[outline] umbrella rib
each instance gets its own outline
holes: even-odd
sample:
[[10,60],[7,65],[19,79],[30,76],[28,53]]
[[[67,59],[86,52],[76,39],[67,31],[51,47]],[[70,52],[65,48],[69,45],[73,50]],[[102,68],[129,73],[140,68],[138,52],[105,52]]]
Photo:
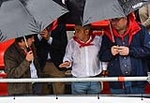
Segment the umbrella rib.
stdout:
[[4,34],[3,36],[1,29],[0,32],[0,41],[3,41],[7,38]]
[[[21,6],[28,16],[29,14],[29,18],[30,16],[31,18],[36,25],[34,25],[31,21],[30,25],[30,29],[31,28],[35,30],[30,30],[33,32],[37,34],[38,32],[39,34],[39,29],[36,28],[40,28],[40,26],[39,22],[38,24],[33,15],[31,15],[31,14],[28,10],[28,8],[27,10],[23,4],[22,4],[20,0],[17,0],[17,1]],[[38,25],[39,27],[37,27]],[[26,34],[25,33],[25,35],[26,35]]]
[[34,18],[30,13],[19,0],[16,1],[21,5],[21,6],[26,13],[30,16]]
[[[65,8],[52,0],[5,0],[4,2],[0,2],[0,19],[0,42],[13,38],[16,38],[25,36],[33,34],[38,34],[44,29],[48,26],[56,19],[68,12],[67,8]],[[54,11],[56,12],[53,12]]]

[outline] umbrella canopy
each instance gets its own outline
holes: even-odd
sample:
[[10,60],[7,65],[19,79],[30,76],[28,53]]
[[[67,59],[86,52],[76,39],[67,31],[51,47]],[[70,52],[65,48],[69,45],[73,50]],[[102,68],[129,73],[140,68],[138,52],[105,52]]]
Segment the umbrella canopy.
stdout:
[[122,17],[127,16],[128,14],[132,12],[149,3],[150,3],[150,0],[86,0],[86,2],[84,8],[83,21],[83,25],[90,24],[88,23],[94,22],[99,20],[103,20],[108,19]]
[[81,24],[83,20],[83,13],[85,2],[87,0],[66,0],[65,4],[66,6],[69,11],[69,12],[62,16],[61,19],[62,22],[70,24]]
[[10,38],[14,38],[32,34],[36,34],[40,32],[49,25],[56,19],[69,11],[65,8],[61,6],[52,0],[3,0],[1,1],[0,12],[0,42],[1,42]]

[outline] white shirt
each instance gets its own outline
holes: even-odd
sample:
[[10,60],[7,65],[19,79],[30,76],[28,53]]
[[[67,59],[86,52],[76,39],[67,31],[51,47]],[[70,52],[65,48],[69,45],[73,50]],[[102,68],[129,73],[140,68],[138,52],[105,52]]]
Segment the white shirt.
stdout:
[[37,71],[33,62],[33,59],[30,65],[30,68],[31,78],[38,78]]
[[[104,66],[108,66],[104,63],[100,62],[99,57],[98,59],[98,54],[101,46],[102,36],[95,36],[94,40],[92,42],[93,45],[82,47],[80,49],[80,45],[72,38],[68,43],[66,48],[66,52],[64,57],[63,62],[67,61],[71,62],[71,65],[69,67],[73,66],[72,67],[72,71],[71,72],[73,76],[78,77],[86,77],[95,76],[101,73],[103,66],[102,68],[102,64],[104,64]],[[104,67],[105,69],[107,68],[105,67]]]

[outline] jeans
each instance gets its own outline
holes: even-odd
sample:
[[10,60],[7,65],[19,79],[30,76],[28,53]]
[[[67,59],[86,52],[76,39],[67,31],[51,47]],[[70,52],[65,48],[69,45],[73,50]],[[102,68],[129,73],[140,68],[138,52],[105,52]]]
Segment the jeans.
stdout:
[[144,94],[144,88],[140,87],[132,87],[131,82],[125,82],[124,85],[124,89],[116,89],[110,88],[110,92],[113,94]]
[[101,88],[100,83],[101,82],[72,82],[72,86],[71,84],[72,90],[72,94],[99,94],[101,89],[99,88]]

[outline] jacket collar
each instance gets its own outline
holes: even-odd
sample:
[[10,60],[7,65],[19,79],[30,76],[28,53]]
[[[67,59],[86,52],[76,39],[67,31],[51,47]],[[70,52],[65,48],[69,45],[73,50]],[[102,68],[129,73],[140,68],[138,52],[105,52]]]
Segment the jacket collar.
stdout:
[[[124,41],[124,37],[127,35],[129,35],[129,45],[131,42],[133,37],[137,32],[141,30],[141,28],[138,23],[138,21],[137,23],[133,15],[134,14],[130,14],[128,20],[129,18],[129,22],[127,30],[123,35],[119,35],[117,31],[113,28],[109,29],[111,28],[109,27],[104,28],[104,31],[105,33],[109,38],[112,42],[116,42],[115,41],[113,36],[118,37],[122,39],[122,41]],[[111,32],[112,30],[112,34]]]

